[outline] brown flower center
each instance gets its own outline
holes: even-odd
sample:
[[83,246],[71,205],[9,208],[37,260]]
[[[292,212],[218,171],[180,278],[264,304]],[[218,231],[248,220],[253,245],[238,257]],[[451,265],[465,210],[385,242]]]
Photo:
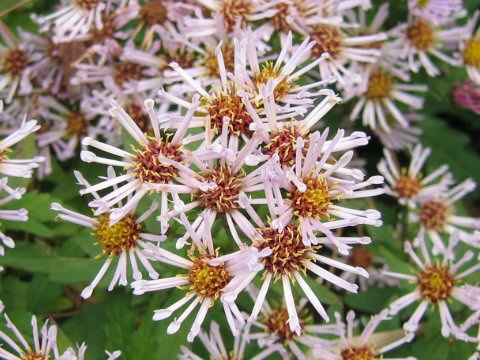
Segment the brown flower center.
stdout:
[[343,37],[341,32],[338,27],[331,25],[325,24],[321,24],[316,26],[313,30],[310,35],[311,37],[316,43],[312,50],[312,54],[314,57],[318,57],[325,53],[329,53],[331,58],[334,59],[338,58],[341,52]]
[[110,213],[99,215],[96,219],[98,223],[94,229],[92,234],[98,238],[98,242],[95,244],[103,247],[103,252],[112,255],[117,256],[121,254],[122,252],[131,250],[136,248],[140,233],[142,228],[141,224],[138,224],[134,216],[129,214],[113,225],[110,225]]
[[148,3],[142,6],[140,12],[140,17],[145,23],[149,25],[160,24],[164,23],[167,18],[167,10],[164,4],[164,0],[149,0]]
[[4,71],[12,76],[20,76],[28,65],[28,59],[27,54],[25,51],[18,49],[13,49],[8,51],[4,61]]
[[420,223],[425,227],[430,230],[443,230],[445,226],[446,222],[447,214],[447,209],[442,203],[434,201],[428,201],[423,203],[420,209]]
[[381,71],[376,71],[371,73],[368,82],[368,86],[366,94],[366,97],[371,100],[379,101],[389,97],[391,92],[393,89],[393,81],[392,77],[385,73]]
[[238,201],[239,195],[243,185],[242,182],[243,174],[237,174],[233,173],[229,165],[220,165],[203,175],[204,182],[214,182],[217,186],[217,188],[206,191],[197,190],[193,194],[197,201],[199,201],[202,207],[211,209],[217,212],[228,212],[239,207]]
[[229,118],[228,131],[230,135],[250,134],[249,125],[253,121],[240,97],[237,93],[236,89],[233,85],[229,90],[216,92],[212,97],[207,99],[205,98],[202,99],[203,106],[207,111],[207,124],[209,121],[216,134],[220,134],[222,131],[224,117]]
[[80,137],[86,135],[87,131],[87,122],[83,114],[79,111],[75,111],[65,116],[66,124],[66,132],[69,136],[74,137]]
[[301,192],[294,185],[291,192],[287,194],[287,198],[293,208],[294,214],[298,217],[311,217],[318,220],[329,217],[328,209],[335,197],[329,193],[334,187],[326,182],[328,181],[323,177],[320,176],[315,178],[308,177],[301,179],[306,188],[305,192]]
[[[212,78],[218,78],[220,75],[217,58],[214,47],[207,52],[207,57],[203,60],[203,64],[207,71],[207,75]],[[234,62],[235,56],[233,43],[229,41],[224,41],[222,44],[221,49],[226,71],[231,73],[234,69]]]
[[[271,334],[278,338],[281,343],[285,344],[289,341],[295,339],[298,335],[290,329],[290,327],[288,323],[289,317],[287,309],[282,307],[275,308],[261,319],[260,318],[260,322],[265,325],[267,333]],[[299,317],[300,328],[301,326],[302,330],[305,325],[305,321]]]
[[[259,91],[261,85],[266,83],[270,78],[277,79],[280,75],[283,68],[274,69],[275,63],[271,61],[268,61],[264,63],[263,62],[261,70],[259,73],[254,74],[253,80],[256,90]],[[294,87],[292,80],[288,81],[286,77],[284,77],[281,82],[276,85],[274,91],[274,96],[275,100],[279,100],[289,93]]]
[[98,28],[94,25],[91,30],[91,33],[93,42],[98,43],[103,43],[106,39],[110,39],[113,38],[114,34],[115,34],[116,28],[113,17],[102,16],[102,22],[103,26],[102,28]]
[[89,10],[91,10],[96,7],[99,2],[99,0],[76,0],[77,5],[84,9]]
[[417,284],[423,298],[434,304],[444,300],[449,299],[455,284],[455,279],[453,275],[449,273],[448,269],[437,264],[437,265],[428,267],[417,274]]
[[372,266],[374,262],[373,256],[371,252],[364,248],[365,247],[356,246],[351,250],[349,255],[347,259],[347,263],[352,266],[356,266],[364,268],[368,268]]
[[142,131],[142,132],[147,133],[150,127],[150,120],[148,114],[144,111],[142,107],[136,103],[129,103],[129,104],[125,106],[125,111],[127,112],[137,125]]
[[202,256],[192,258],[194,265],[189,269],[188,278],[190,285],[189,289],[204,298],[211,298],[215,300],[220,296],[222,289],[230,282],[230,276],[227,271],[225,265],[221,264],[217,266],[211,266],[206,261],[215,257],[211,255],[200,255]]
[[222,14],[225,27],[228,32],[233,30],[237,21],[239,20],[242,28],[245,28],[247,24],[247,20],[248,16],[252,13],[253,9],[251,0],[224,0],[223,6],[220,10],[221,15]]
[[375,360],[374,353],[371,348],[365,345],[364,346],[354,347],[343,349],[340,355],[341,356],[341,360]]
[[398,194],[402,198],[408,198],[410,199],[417,195],[423,187],[418,178],[413,178],[407,175],[401,175],[397,180],[394,189]]
[[122,62],[114,67],[114,78],[117,84],[121,86],[125,83],[133,80],[137,80],[141,79],[142,75],[142,66],[138,64],[130,62]]
[[406,32],[408,40],[410,41],[413,46],[420,50],[427,50],[432,47],[435,42],[435,34],[434,29],[427,21],[421,20],[417,20],[408,27]]
[[[270,140],[267,144],[263,149],[263,152],[267,155],[271,156],[275,154],[279,155],[279,160],[282,165],[287,165],[291,166],[294,165],[296,157],[297,139],[305,135],[305,133],[301,133],[297,126],[292,125],[287,127],[273,131],[270,135]],[[308,148],[306,145],[302,150],[303,155],[306,155]]]
[[465,46],[465,48],[462,53],[465,64],[468,65],[476,67],[480,67],[480,39],[478,38],[470,38],[467,42]]
[[161,139],[149,138],[148,144],[139,150],[132,145],[133,150],[137,155],[134,161],[134,170],[141,181],[145,183],[151,183],[160,184],[165,183],[174,178],[178,173],[178,169],[171,165],[160,163],[159,156],[171,159],[178,162],[182,161],[181,147],[177,145],[172,144],[167,140],[165,141]]
[[304,271],[305,269],[303,262],[311,258],[310,254],[321,246],[309,247],[305,246],[303,242],[301,233],[296,224],[289,223],[280,233],[277,229],[270,228],[260,229],[259,231],[263,239],[258,243],[257,247],[260,251],[266,248],[270,248],[273,252],[268,256],[263,258],[261,261],[264,266],[265,271],[272,273],[275,279],[279,279],[283,275],[291,276],[293,271]]

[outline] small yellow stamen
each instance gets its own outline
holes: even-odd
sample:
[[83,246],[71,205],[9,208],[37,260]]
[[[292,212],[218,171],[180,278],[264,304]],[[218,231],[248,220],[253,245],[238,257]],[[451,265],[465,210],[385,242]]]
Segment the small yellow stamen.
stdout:
[[393,78],[384,72],[380,71],[376,71],[371,73],[368,82],[368,86],[367,91],[365,95],[368,99],[378,101],[382,100],[389,97],[393,89]]
[[49,360],[50,356],[49,355],[45,355],[40,352],[28,352],[21,355],[21,360]]
[[434,304],[449,299],[453,290],[455,283],[455,277],[449,272],[447,268],[438,264],[425,268],[424,270],[417,274],[417,284],[423,298]]
[[426,21],[422,20],[416,20],[406,29],[407,37],[413,46],[420,50],[427,50],[434,46],[435,40],[435,31],[431,24]]
[[418,178],[413,178],[406,174],[402,174],[397,180],[395,186],[393,190],[396,191],[401,198],[408,198],[410,199],[414,197],[419,193],[423,186]]
[[467,42],[465,48],[462,53],[465,64],[468,65],[476,67],[480,67],[480,38],[470,38]]
[[[259,320],[266,327],[265,330],[267,333],[271,334],[279,340],[283,344],[285,344],[299,336],[291,330],[288,322],[289,318],[288,312],[286,308],[277,306]],[[301,326],[302,330],[305,325],[305,320],[299,317],[300,328]]]
[[[275,154],[279,155],[279,160],[282,165],[294,165],[296,159],[297,139],[306,135],[306,132],[301,132],[299,126],[291,125],[271,132],[269,141],[264,148],[264,153],[271,156]],[[306,143],[302,151],[302,157],[305,155],[308,149],[308,141],[305,141]]]
[[93,230],[92,235],[97,237],[99,241],[95,244],[103,247],[103,253],[115,256],[119,256],[122,252],[131,250],[136,248],[142,226],[136,222],[135,216],[129,214],[113,225],[110,225],[110,213],[100,215],[96,218],[98,225]]
[[343,36],[341,32],[338,27],[331,25],[325,24],[321,24],[316,26],[313,30],[310,35],[312,39],[316,41],[315,47],[312,50],[312,54],[314,57],[318,57],[325,53],[329,53],[331,59],[337,59],[341,53],[341,49],[343,40]]
[[374,351],[369,347],[365,345],[363,346],[353,347],[347,348],[342,350],[341,354],[341,360],[375,360]]
[[245,28],[247,24],[248,16],[253,12],[253,6],[251,0],[224,0],[223,5],[220,11],[223,17],[224,24],[228,33],[233,30],[237,21],[240,20],[241,28]]
[[218,299],[221,294],[221,290],[230,282],[230,276],[227,271],[225,265],[221,264],[217,266],[212,266],[207,263],[208,260],[215,257],[211,255],[202,255],[198,257],[191,257],[194,264],[189,270],[188,279],[190,283],[189,290],[193,291],[199,296],[205,298]]
[[[261,85],[266,83],[270,78],[277,79],[280,75],[284,67],[280,67],[277,69],[275,69],[275,62],[268,61],[263,64],[261,69],[259,73],[255,73],[253,79],[254,84],[257,91],[259,90]],[[274,99],[278,101],[284,96],[288,94],[295,86],[293,78],[288,80],[285,76],[275,87],[274,92]]]

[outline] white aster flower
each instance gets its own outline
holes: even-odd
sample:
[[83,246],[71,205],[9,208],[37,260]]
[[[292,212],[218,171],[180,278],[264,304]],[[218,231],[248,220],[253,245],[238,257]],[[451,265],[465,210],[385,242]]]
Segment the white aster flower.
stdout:
[[375,129],[375,134],[386,148],[390,150],[397,151],[413,147],[419,142],[419,137],[422,133],[422,129],[416,125],[417,122],[422,120],[422,116],[416,113],[402,114],[408,123],[408,127],[404,127],[397,121],[394,120],[393,116],[389,113],[386,114],[387,122],[390,127],[388,132],[386,131],[380,126]]
[[[187,293],[184,297],[167,308],[156,310],[152,320],[156,321],[168,318],[176,311],[188,303],[190,303],[183,313],[168,326],[167,333],[172,334],[176,333],[190,313],[199,307],[197,314],[187,337],[188,342],[192,342],[199,333],[208,311],[220,297],[228,324],[234,336],[240,335],[239,328],[245,324],[244,318],[233,300],[251,281],[255,274],[263,267],[259,264],[258,260],[270,251],[257,252],[255,248],[243,247],[238,251],[224,256],[219,256],[217,252],[204,250],[203,244],[208,241],[208,234],[203,234],[202,238],[197,240],[194,248],[189,253],[187,259],[153,245],[146,247],[145,255],[152,259],[182,269],[186,272],[173,277],[154,280],[141,280],[133,282],[131,286],[135,295],[141,295],[147,292],[164,290],[178,287]],[[226,290],[230,296],[228,298],[223,295]]]
[[[54,359],[57,360],[84,360],[87,347],[85,343],[83,343],[80,345],[77,344],[77,350],[76,350],[71,347],[70,347],[59,357]],[[121,351],[116,351],[112,352],[106,351],[105,352],[107,356],[107,360],[113,360],[118,359],[121,355]]]
[[[161,193],[162,197],[161,204],[162,216],[166,210],[167,197],[168,193],[183,191],[184,187],[171,183],[178,173],[177,169],[158,160],[160,155],[183,163],[185,147],[181,144],[186,131],[198,105],[198,101],[194,102],[184,118],[183,126],[176,130],[175,134],[171,136],[162,134],[159,128],[159,121],[154,110],[154,100],[146,99],[145,104],[153,129],[153,136],[148,136],[142,132],[133,119],[114,100],[110,101],[112,106],[110,113],[124,128],[136,142],[132,147],[132,153],[88,137],[83,140],[83,145],[92,147],[120,158],[121,160],[112,159],[98,156],[92,152],[85,150],[81,152],[82,161],[93,162],[123,168],[125,172],[115,178],[109,179],[81,190],[81,195],[106,189],[125,183],[118,188],[99,198],[92,201],[89,206],[96,208],[95,215],[101,214],[110,211],[110,219],[112,225],[134,209],[142,198],[149,192],[154,191]],[[122,207],[112,208],[130,195],[134,195]]]
[[[385,310],[380,313],[371,317],[370,321],[366,324],[360,335],[354,337],[355,319],[355,312],[349,311],[346,317],[347,323],[342,322],[340,314],[335,313],[337,320],[337,325],[340,331],[340,343],[332,348],[327,348],[317,347],[313,349],[312,354],[316,359],[325,360],[367,360],[384,359],[383,354],[391,350],[411,341],[415,335],[408,334],[393,342],[385,344],[380,347],[375,339],[376,336],[375,331],[382,321],[388,320],[388,310]],[[405,358],[396,358],[391,360],[417,360],[413,357],[407,357]]]
[[5,344],[0,347],[0,358],[7,360],[30,359],[48,359],[52,357],[56,359],[59,357],[59,353],[57,345],[57,327],[54,325],[49,326],[48,319],[39,331],[36,317],[32,316],[31,322],[33,339],[33,345],[29,343],[5,313],[6,328],[7,327],[13,335],[12,337],[0,330],[0,338]]
[[441,23],[452,18],[464,16],[466,12],[463,6],[463,0],[408,0],[408,5],[410,13],[416,16],[421,17],[433,23]]
[[384,148],[384,157],[378,165],[379,172],[384,176],[388,183],[385,187],[387,194],[398,198],[399,203],[403,205],[407,205],[412,208],[416,206],[422,199],[431,198],[442,192],[446,191],[453,181],[452,175],[448,171],[448,166],[444,165],[429,174],[422,174],[422,170],[431,152],[431,148],[424,148],[419,143],[411,152],[411,161],[408,167],[401,167],[394,153]]
[[474,258],[474,253],[468,250],[459,260],[455,261],[455,248],[459,239],[459,233],[454,232],[450,238],[448,246],[441,257],[432,257],[423,238],[418,238],[421,257],[415,252],[410,242],[405,242],[405,250],[413,261],[419,270],[414,270],[415,275],[384,271],[384,274],[401,280],[406,280],[416,285],[415,290],[401,297],[390,304],[389,313],[394,316],[413,303],[419,303],[409,320],[402,326],[408,334],[414,334],[418,328],[420,322],[429,306],[439,311],[441,322],[441,334],[445,337],[453,336],[465,341],[474,341],[467,336],[454,321],[452,313],[449,309],[449,304],[454,300],[462,304],[468,309],[475,311],[480,309],[480,303],[477,298],[470,293],[467,288],[459,286],[463,279],[480,270],[479,262],[462,270],[466,264]]
[[[466,216],[461,216],[457,215],[454,204],[467,194],[475,189],[476,184],[471,178],[466,180],[450,189],[421,200],[416,212],[410,215],[410,221],[418,222],[420,226],[419,237],[423,237],[426,232],[433,243],[433,253],[444,252],[445,248],[441,234],[452,234],[456,231],[460,240],[473,247],[480,248],[480,219]],[[472,233],[466,229],[470,229],[477,230]]]
[[[61,204],[55,203],[51,203],[51,209],[60,213],[58,217],[63,220],[92,229],[91,235],[97,239],[96,245],[101,246],[102,250],[99,257],[104,255],[108,256],[104,263],[90,285],[85,288],[81,293],[81,297],[85,299],[90,297],[96,287],[116,258],[118,258],[116,269],[108,288],[109,292],[118,284],[124,286],[128,285],[128,262],[132,268],[132,275],[134,280],[138,280],[142,278],[142,273],[139,269],[137,263],[137,258],[148,272],[150,278],[154,279],[158,279],[158,274],[147,259],[142,252],[148,242],[158,243],[166,238],[163,236],[142,232],[142,222],[146,220],[157,208],[157,203],[152,203],[151,207],[141,215],[137,217],[134,213],[134,209],[113,225],[110,224],[110,220],[108,212],[95,217],[89,217],[65,208]],[[79,172],[74,172],[80,185],[87,187],[91,186],[81,175]],[[115,178],[115,174],[110,167],[108,179]],[[92,191],[92,195],[98,200],[99,196],[96,192]]]
[[480,85],[480,27],[475,30],[478,20],[480,16],[480,11],[476,11],[473,15],[469,20],[465,27],[464,32],[467,34],[465,39],[461,39],[459,47],[463,60],[463,65],[465,66],[467,73],[469,77],[475,84]]

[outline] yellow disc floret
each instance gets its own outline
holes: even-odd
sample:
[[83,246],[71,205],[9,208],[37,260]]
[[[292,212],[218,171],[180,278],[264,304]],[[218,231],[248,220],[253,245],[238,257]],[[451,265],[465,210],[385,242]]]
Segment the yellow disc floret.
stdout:
[[103,247],[103,253],[108,253],[106,254],[117,256],[123,252],[136,248],[140,233],[142,228],[141,225],[136,222],[136,219],[133,215],[129,214],[113,225],[110,225],[110,217],[109,213],[100,215],[96,218],[97,224],[94,228],[92,235],[96,236],[99,241],[95,244]]
[[205,298],[211,298],[215,300],[220,296],[222,289],[230,282],[230,276],[228,273],[224,264],[220,264],[217,266],[208,265],[207,261],[215,257],[211,255],[202,255],[197,257],[193,257],[192,260],[194,264],[189,270],[188,277],[190,284],[189,290],[195,292],[199,296]]
[[448,270],[448,268],[438,265],[439,264],[425,268],[424,270],[417,274],[417,284],[423,298],[434,304],[449,299],[453,290],[455,283],[455,278]]

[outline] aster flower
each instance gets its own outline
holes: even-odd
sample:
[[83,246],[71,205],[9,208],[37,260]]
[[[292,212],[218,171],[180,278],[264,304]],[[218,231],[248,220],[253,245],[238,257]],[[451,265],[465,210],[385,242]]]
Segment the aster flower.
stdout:
[[459,47],[463,60],[463,64],[467,71],[469,77],[476,85],[480,85],[480,26],[476,31],[475,28],[480,16],[480,12],[476,11],[470,19],[463,30],[466,35],[460,39],[460,43]]
[[[213,320],[210,325],[210,332],[200,331],[199,337],[203,345],[210,355],[211,360],[245,359],[245,351],[249,338],[250,326],[246,326],[241,329],[240,335],[234,338],[234,343],[232,351],[227,351],[227,348],[222,338],[219,325]],[[264,350],[249,359],[254,360],[261,360],[266,358],[273,353],[281,350],[280,345],[275,345]],[[182,352],[179,356],[179,360],[201,360],[202,358],[189,349],[182,346],[181,349]]]
[[35,58],[30,49],[23,44],[21,44],[12,32],[2,23],[0,23],[0,98],[4,98],[6,103],[10,103],[16,94],[25,95],[30,93],[33,89],[31,81],[31,63]]
[[422,199],[416,212],[410,214],[410,221],[420,223],[419,237],[423,237],[426,232],[433,243],[433,249],[434,253],[442,252],[446,249],[440,234],[451,234],[456,231],[460,240],[471,246],[480,248],[480,232],[476,231],[472,234],[466,229],[480,230],[480,219],[466,216],[457,216],[454,204],[475,188],[476,184],[471,178],[466,180],[450,189],[431,197]]
[[[239,328],[246,323],[235,302],[229,298],[234,297],[246,287],[261,267],[258,260],[269,253],[268,249],[260,252],[253,248],[244,247],[233,253],[221,256],[215,251],[205,250],[204,245],[209,242],[209,234],[205,232],[194,237],[195,245],[189,253],[187,259],[155,246],[147,246],[145,254],[149,258],[184,270],[186,272],[173,277],[147,281],[143,280],[136,281],[131,284],[135,295],[141,295],[147,292],[164,290],[178,287],[187,293],[184,297],[165,309],[156,310],[152,320],[160,320],[168,318],[177,310],[188,303],[190,303],[186,310],[168,326],[167,333],[172,334],[176,333],[190,313],[199,307],[197,314],[186,339],[191,343],[200,332],[201,326],[209,309],[220,299],[230,328],[234,336],[239,336]],[[231,295],[228,299],[224,294],[225,290]]]
[[[272,226],[280,231],[293,219],[298,220],[303,241],[306,246],[319,244],[315,233],[321,232],[327,238],[332,245],[336,246],[341,254],[348,255],[349,247],[337,239],[331,230],[361,224],[380,226],[382,223],[380,219],[381,214],[375,209],[362,210],[351,209],[343,206],[342,202],[346,200],[372,197],[382,194],[385,190],[378,188],[364,189],[373,185],[381,184],[384,179],[380,176],[374,176],[364,181],[364,175],[358,169],[351,169],[347,167],[353,156],[353,151],[346,151],[337,161],[332,155],[336,146],[341,146],[341,140],[344,136],[344,130],[339,130],[333,139],[327,144],[326,139],[329,132],[328,127],[323,133],[317,132],[297,143],[295,167],[287,169],[280,169],[274,161],[270,162],[271,166],[267,171],[265,185],[267,204],[273,217]],[[281,189],[285,189],[286,194],[281,196]],[[305,144],[306,154],[302,153]]]
[[[54,360],[84,360],[87,347],[85,343],[80,344],[82,345],[77,345],[77,350],[75,350],[71,347],[70,347],[59,357]],[[121,355],[121,351],[116,351],[112,352],[106,351],[105,352],[107,356],[107,360],[113,360],[118,359]]]
[[[0,200],[0,206],[2,206],[13,200],[19,200],[26,191],[24,187],[12,188],[8,185],[8,177],[0,178],[0,191],[2,192],[2,197]],[[17,210],[0,210],[0,220],[15,221],[28,221],[28,213],[26,209],[19,209]],[[14,248],[15,244],[12,238],[0,231],[0,239],[3,244],[4,245],[0,245],[0,256],[4,256],[4,246],[9,248]],[[3,192],[5,192],[7,196],[4,196]]]
[[[110,220],[112,225],[135,208],[142,198],[151,191],[162,193],[161,208],[161,215],[165,215],[168,193],[181,191],[186,189],[171,182],[179,174],[177,169],[158,160],[160,155],[178,162],[184,161],[184,149],[182,141],[198,105],[198,101],[194,102],[184,119],[183,127],[178,129],[173,136],[163,135],[159,128],[159,122],[154,109],[154,100],[148,99],[145,104],[152,126],[154,136],[148,136],[142,132],[133,119],[115,101],[111,99],[111,114],[124,128],[132,137],[136,143],[132,148],[132,153],[98,141],[88,137],[83,140],[83,145],[92,147],[121,158],[121,160],[117,160],[98,156],[91,151],[85,150],[81,152],[81,159],[89,163],[94,162],[123,168],[125,172],[118,177],[106,180],[81,190],[82,195],[96,191],[102,190],[125,183],[115,190],[91,202],[90,206],[96,208],[95,215],[101,214],[110,211]],[[112,209],[116,204],[129,196],[133,195],[123,206]],[[167,230],[163,229],[162,233]]]
[[388,183],[385,187],[386,193],[397,198],[400,204],[414,208],[420,200],[430,198],[446,190],[453,181],[451,173],[448,172],[448,166],[444,165],[426,176],[421,173],[423,167],[431,152],[431,148],[424,148],[419,143],[411,152],[411,160],[408,168],[404,167],[401,168],[394,153],[384,148],[384,157],[378,165],[379,172],[384,176]]
[[480,87],[469,81],[467,81],[456,86],[452,92],[453,98],[456,104],[461,107],[469,110],[473,112],[478,115],[480,115]]
[[406,59],[411,70],[416,73],[423,67],[430,76],[435,77],[441,73],[430,57],[432,56],[453,66],[459,66],[461,62],[457,54],[451,55],[446,46],[466,37],[464,28],[459,26],[452,26],[450,22],[442,22],[442,24],[435,24],[421,18],[410,17],[408,23],[399,25],[390,31],[390,34],[396,37],[395,45],[403,49],[402,58]]
[[54,325],[49,326],[48,319],[44,324],[39,331],[37,320],[36,316],[32,316],[31,322],[33,339],[33,346],[29,343],[5,313],[6,328],[7,327],[13,335],[12,337],[0,330],[0,338],[7,345],[4,347],[0,347],[0,358],[8,360],[25,359],[47,359],[51,356],[56,359],[59,357],[59,353],[57,345],[57,327]]
[[[395,341],[379,347],[375,340],[375,331],[382,321],[389,320],[387,309],[376,315],[371,317],[370,321],[366,324],[360,335],[354,337],[355,319],[355,312],[349,311],[346,317],[347,324],[343,323],[339,313],[335,313],[340,334],[340,344],[334,347],[335,351],[328,348],[317,347],[313,349],[312,354],[316,359],[327,360],[343,360],[350,359],[355,360],[359,359],[372,360],[379,358],[384,359],[383,354],[391,350],[411,341],[415,335],[408,334]],[[413,357],[407,357],[405,358],[396,358],[391,360],[417,360]]]
[[[76,224],[92,229],[91,235],[97,239],[96,245],[101,246],[102,250],[98,257],[106,255],[107,258],[90,285],[85,288],[81,293],[81,297],[85,299],[89,298],[92,294],[94,289],[105,275],[107,271],[117,257],[118,259],[116,269],[108,288],[109,292],[118,284],[125,286],[128,284],[128,261],[131,264],[133,279],[138,280],[142,278],[142,274],[137,265],[137,258],[148,272],[150,278],[157,279],[158,275],[146,257],[142,253],[148,242],[152,242],[157,243],[164,240],[166,237],[153,234],[142,232],[142,222],[146,220],[157,208],[157,204],[153,203],[151,207],[141,215],[137,217],[132,210],[120,220],[111,226],[108,212],[95,217],[89,217],[65,208],[60,203],[51,203],[51,209],[59,213],[58,218]],[[74,172],[81,186],[88,187],[92,187],[82,176],[79,172]],[[115,174],[110,167],[108,179],[115,178]],[[98,199],[99,195],[95,191],[91,191],[94,198]]]
[[424,85],[419,85],[403,83],[399,83],[395,78],[395,76],[383,68],[375,66],[366,67],[363,77],[366,81],[354,87],[348,89],[346,97],[347,99],[355,96],[359,98],[350,116],[350,120],[355,120],[359,118],[361,113],[362,121],[364,126],[368,126],[374,130],[379,126],[385,132],[389,132],[391,127],[389,123],[387,114],[390,114],[394,121],[398,122],[404,128],[408,128],[408,122],[396,103],[415,109],[421,109],[423,106],[423,98],[411,93],[414,92],[426,92],[429,88]]
[[415,124],[422,119],[422,116],[416,113],[402,114],[408,123],[408,127],[403,127],[401,124],[394,120],[393,116],[389,112],[386,115],[387,122],[390,126],[388,132],[383,129],[381,125],[375,129],[375,134],[386,148],[390,150],[397,151],[412,147],[419,142],[419,137],[422,133],[422,129]]
[[480,305],[477,298],[470,293],[467,288],[459,286],[464,278],[477,272],[480,268],[480,264],[476,263],[460,271],[474,256],[473,251],[467,251],[459,260],[455,260],[455,248],[459,239],[459,234],[455,231],[451,236],[447,247],[441,257],[432,257],[430,252],[427,248],[424,240],[421,236],[417,239],[421,256],[415,252],[410,242],[405,242],[405,250],[418,268],[414,275],[384,271],[384,275],[402,280],[406,280],[416,285],[415,290],[401,297],[389,305],[389,313],[394,316],[413,303],[418,303],[416,309],[403,327],[407,334],[414,334],[418,328],[420,322],[428,308],[438,309],[441,321],[441,334],[445,337],[453,336],[465,341],[475,341],[466,336],[457,325],[449,308],[450,301],[455,300],[471,310],[479,310]]
[[[271,306],[266,300],[262,305],[260,314],[258,318],[247,326],[251,326],[258,331],[251,330],[248,336],[248,340],[256,340],[260,348],[273,349],[277,348],[283,360],[296,359],[306,360],[309,356],[306,352],[318,346],[324,348],[330,347],[335,344],[335,341],[323,339],[319,335],[328,335],[339,336],[338,327],[336,324],[332,325],[313,325],[306,305],[307,303],[306,299],[301,299],[296,310],[299,315],[299,328],[295,331],[290,328],[289,323],[289,311],[282,303],[275,303]],[[248,289],[251,297],[255,300],[258,295],[258,290],[252,284]],[[308,348],[306,351],[301,348]]]
[[440,23],[452,18],[464,16],[466,13],[461,0],[408,0],[408,6],[411,14],[425,19],[434,23]]

